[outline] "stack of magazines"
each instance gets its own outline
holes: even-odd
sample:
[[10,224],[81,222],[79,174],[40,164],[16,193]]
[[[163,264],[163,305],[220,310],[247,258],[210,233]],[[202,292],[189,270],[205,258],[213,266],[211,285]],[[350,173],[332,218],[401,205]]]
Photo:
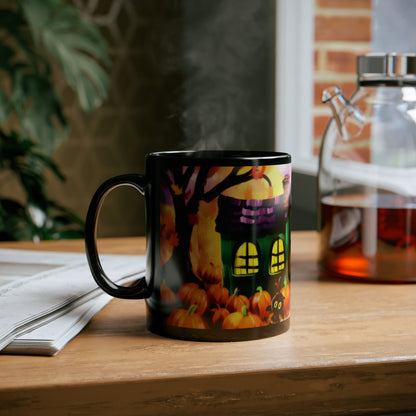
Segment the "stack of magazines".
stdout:
[[[85,254],[0,249],[0,352],[12,354],[43,355],[55,355],[91,320],[93,316],[112,299],[98,287],[91,275]],[[104,271],[119,285],[130,284],[145,275],[145,256],[101,255],[100,258]]]

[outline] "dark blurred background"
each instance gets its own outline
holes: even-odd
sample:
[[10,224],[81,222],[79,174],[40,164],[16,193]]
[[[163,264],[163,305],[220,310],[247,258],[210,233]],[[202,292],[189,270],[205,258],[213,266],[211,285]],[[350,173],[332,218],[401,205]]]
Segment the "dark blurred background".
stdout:
[[[72,0],[85,16],[99,27],[107,41],[112,62],[109,71],[111,83],[109,100],[94,113],[87,115],[79,109],[72,91],[58,80],[59,89],[64,99],[64,109],[71,129],[69,138],[58,148],[54,157],[67,179],[63,184],[51,176],[48,181],[52,196],[84,218],[93,192],[108,177],[124,173],[144,173],[144,155],[150,152],[171,149],[202,149],[209,148],[274,150],[275,54],[275,0],[231,0],[221,1],[201,0]],[[144,235],[144,199],[131,188],[118,188],[106,199],[99,227],[99,236]]]

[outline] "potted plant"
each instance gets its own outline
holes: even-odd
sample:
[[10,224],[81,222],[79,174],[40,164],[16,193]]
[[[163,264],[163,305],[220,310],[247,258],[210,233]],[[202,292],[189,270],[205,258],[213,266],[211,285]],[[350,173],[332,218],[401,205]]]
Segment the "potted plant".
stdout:
[[100,106],[107,97],[109,86],[108,76],[103,66],[109,63],[105,42],[96,26],[84,20],[77,9],[63,0],[16,0],[0,8],[0,177],[13,175],[19,183],[21,197],[3,197],[0,193],[0,240],[37,239],[49,239],[79,237],[83,235],[83,221],[69,210],[49,197],[45,182],[45,172],[50,171],[63,181],[63,176],[52,157],[53,153],[67,136],[68,128],[61,101],[54,86],[53,78],[55,71],[59,71],[61,75],[76,94],[80,107],[88,113]]

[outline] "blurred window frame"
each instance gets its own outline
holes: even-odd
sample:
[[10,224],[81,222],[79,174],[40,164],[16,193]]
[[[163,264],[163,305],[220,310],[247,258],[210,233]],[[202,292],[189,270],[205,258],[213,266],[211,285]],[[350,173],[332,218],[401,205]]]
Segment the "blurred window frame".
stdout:
[[313,118],[312,114],[313,104],[314,39],[314,17],[315,1],[307,0],[276,0],[276,80],[275,103],[276,112],[275,135],[275,148],[279,151],[290,153],[292,157],[293,171],[311,175],[317,175],[318,167],[318,157],[313,155]]

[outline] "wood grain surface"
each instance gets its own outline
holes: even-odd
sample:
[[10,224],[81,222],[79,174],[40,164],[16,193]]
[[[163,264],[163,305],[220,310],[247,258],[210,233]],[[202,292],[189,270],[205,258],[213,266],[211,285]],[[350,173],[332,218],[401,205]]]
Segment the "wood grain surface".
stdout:
[[[293,232],[292,237],[292,267],[291,328],[287,333],[271,338],[253,341],[229,343],[215,343],[180,341],[161,337],[146,331],[145,301],[115,299],[96,316],[86,328],[55,357],[0,356],[0,415],[168,415],[172,414],[191,415],[307,415],[380,414],[416,411],[416,284],[379,284],[320,279],[317,263],[318,238],[316,232]],[[145,253],[144,238],[104,239],[99,244],[101,253]],[[49,250],[83,251],[83,241],[61,241],[49,243],[1,243],[0,247]]]

